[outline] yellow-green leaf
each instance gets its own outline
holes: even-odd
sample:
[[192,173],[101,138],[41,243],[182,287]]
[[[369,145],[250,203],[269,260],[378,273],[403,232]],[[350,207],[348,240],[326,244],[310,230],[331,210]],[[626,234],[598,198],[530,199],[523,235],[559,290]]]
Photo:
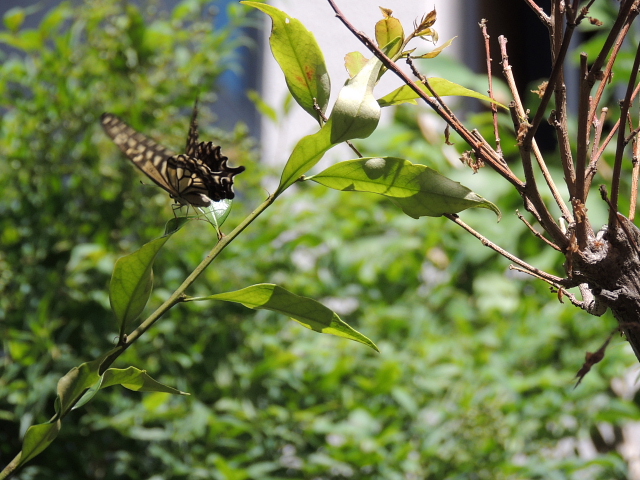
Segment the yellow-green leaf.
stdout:
[[[433,77],[428,79],[429,84],[437,95],[442,96],[461,96],[470,97],[493,103],[503,108],[508,109],[503,104],[487,96],[466,88],[442,78]],[[417,104],[416,100],[420,96],[410,87],[405,85],[382,97],[378,101],[379,105],[383,107],[405,103]],[[417,83],[418,86],[429,95],[431,95],[425,84]]]
[[275,7],[262,3],[250,1],[244,1],[240,3],[259,9],[269,15],[273,22],[271,34],[269,41],[274,57],[283,71],[287,85],[293,97],[302,108],[321,123],[321,117],[314,107],[314,99],[320,109],[324,114],[328,105],[330,92],[330,80],[323,54],[314,36],[301,22]]
[[386,53],[388,57],[393,58],[400,50],[402,46],[402,42],[404,41],[404,31],[401,23],[396,17],[388,16],[376,22],[375,31],[376,41],[381,48],[390,44],[394,39],[399,38],[399,42],[395,44],[393,48],[389,49]]

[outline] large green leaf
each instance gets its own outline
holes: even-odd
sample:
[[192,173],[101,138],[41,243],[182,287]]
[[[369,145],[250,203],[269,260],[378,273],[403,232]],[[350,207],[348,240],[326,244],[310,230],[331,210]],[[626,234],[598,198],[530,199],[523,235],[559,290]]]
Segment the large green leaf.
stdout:
[[[442,78],[433,77],[428,79],[430,85],[435,93],[439,96],[462,96],[476,98],[485,101],[494,103],[499,106],[506,109],[507,107],[493,99],[487,96],[466,88]],[[416,99],[420,97],[411,87],[405,85],[382,97],[378,101],[379,105],[383,107],[405,103],[417,104]],[[416,83],[428,96],[432,94],[423,83]]]
[[459,183],[449,179],[427,166],[412,163],[403,159],[391,157],[382,158],[365,158],[345,161],[336,164],[309,179],[333,189],[347,191],[357,191],[377,193],[388,197],[408,215],[414,218],[425,216],[438,216],[456,213],[471,208],[488,208],[495,212],[500,219],[500,211],[494,204],[481,197]]
[[242,1],[243,4],[259,9],[271,17],[273,23],[271,35],[269,40],[273,55],[283,71],[287,85],[293,97],[302,108],[319,121],[320,117],[314,106],[314,100],[324,114],[328,105],[330,93],[330,81],[323,54],[314,36],[301,22],[275,7],[262,3],[247,1]]
[[139,250],[117,260],[114,269],[110,284],[109,296],[111,305],[118,322],[120,337],[124,334],[129,323],[137,319],[145,307],[151,292],[153,280],[152,266],[156,256],[160,250],[172,235],[184,225],[188,219],[180,216],[169,221],[165,229],[165,235],[144,245]]
[[320,303],[310,298],[297,295],[283,288],[273,284],[258,284],[240,290],[203,297],[193,298],[188,298],[184,301],[221,300],[240,303],[249,308],[271,310],[288,316],[305,327],[317,332],[330,334],[350,339],[364,344],[379,352],[377,346],[369,339],[348,325],[334,312]]
[[[366,138],[376,129],[380,118],[381,108],[373,94],[373,89],[379,78],[379,74],[382,64],[377,57],[373,57],[363,66],[353,78],[348,79],[340,92],[331,114],[332,125],[331,142],[335,144],[356,138]],[[392,51],[401,41],[400,37],[397,37],[385,46],[385,51]]]

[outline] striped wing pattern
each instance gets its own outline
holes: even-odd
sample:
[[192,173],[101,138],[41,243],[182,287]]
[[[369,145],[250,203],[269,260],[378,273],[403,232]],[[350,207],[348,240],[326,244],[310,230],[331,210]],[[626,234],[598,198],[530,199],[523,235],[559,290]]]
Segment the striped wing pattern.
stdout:
[[245,170],[243,166],[233,168],[227,166],[227,157],[221,155],[219,146],[214,146],[211,141],[198,143],[197,108],[196,104],[192,118],[188,137],[186,154],[177,154],[135,130],[115,115],[108,113],[102,115],[101,122],[104,129],[126,156],[155,183],[169,193],[171,197],[181,203],[201,207],[209,206],[211,202],[234,198],[233,185],[233,176]]

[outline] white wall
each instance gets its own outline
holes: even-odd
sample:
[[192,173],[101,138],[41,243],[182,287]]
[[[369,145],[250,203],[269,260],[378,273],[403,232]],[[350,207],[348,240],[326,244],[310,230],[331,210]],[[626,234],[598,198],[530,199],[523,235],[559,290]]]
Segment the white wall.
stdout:
[[[325,56],[332,84],[330,108],[337,97],[337,93],[348,77],[343,62],[346,53],[358,50],[368,58],[372,56],[366,49],[344,26],[335,16],[327,1],[323,0],[272,0],[270,3],[300,21],[313,32]],[[393,10],[393,16],[401,20],[406,31],[410,31],[414,22],[435,7],[439,16],[434,28],[438,31],[441,43],[461,33],[462,22],[458,21],[464,0],[376,0],[337,0],[337,4],[350,22],[373,39],[375,23],[382,17],[379,5]],[[284,163],[296,142],[303,136],[317,131],[317,123],[305,112],[295,105],[287,118],[278,125],[266,119],[262,120],[262,158],[265,162],[277,164]],[[265,21],[265,46],[262,83],[264,100],[279,111],[288,92],[282,72],[271,55],[267,41],[271,27],[271,20],[267,17]],[[376,96],[380,97],[401,85],[399,80],[393,74],[386,74],[376,88]],[[325,162],[348,159],[355,156],[348,147],[341,145],[328,152]],[[461,58],[462,42],[456,41],[446,52]],[[433,44],[415,41],[415,45],[428,51],[433,48]]]

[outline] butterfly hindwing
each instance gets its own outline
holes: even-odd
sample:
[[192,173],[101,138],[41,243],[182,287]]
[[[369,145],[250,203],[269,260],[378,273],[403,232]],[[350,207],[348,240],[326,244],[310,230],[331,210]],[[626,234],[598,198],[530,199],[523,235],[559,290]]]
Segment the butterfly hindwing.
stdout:
[[197,118],[198,112],[198,100],[196,99],[193,110],[190,125],[189,133],[187,138],[186,147],[186,155],[190,157],[197,157],[198,139],[199,139]]

